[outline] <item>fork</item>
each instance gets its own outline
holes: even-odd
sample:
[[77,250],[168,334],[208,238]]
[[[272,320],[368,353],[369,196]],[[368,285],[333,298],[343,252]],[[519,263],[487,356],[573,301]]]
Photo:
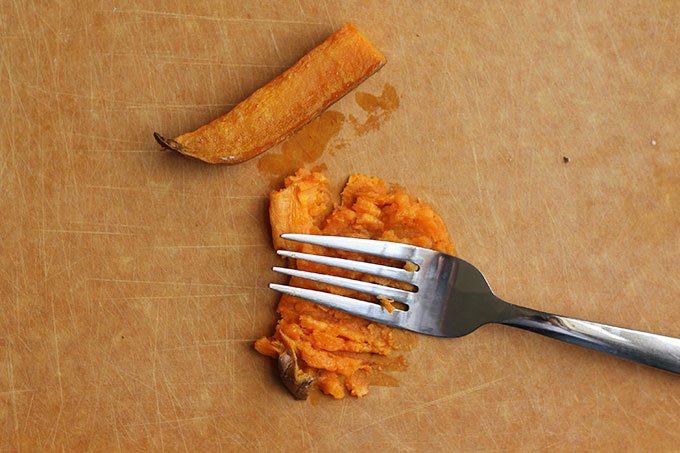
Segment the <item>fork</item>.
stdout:
[[380,257],[415,264],[416,271],[359,261],[284,250],[276,251],[281,256],[378,276],[410,284],[416,289],[412,291],[336,276],[280,267],[272,268],[275,272],[387,298],[400,303],[391,313],[378,304],[326,292],[273,283],[268,286],[275,291],[304,299],[380,323],[428,335],[451,338],[462,337],[489,323],[504,324],[603,352],[661,369],[680,374],[680,339],[551,314],[511,304],[503,301],[494,294],[482,273],[473,265],[457,257],[428,249],[406,244],[365,239],[301,234],[282,234],[282,239]]

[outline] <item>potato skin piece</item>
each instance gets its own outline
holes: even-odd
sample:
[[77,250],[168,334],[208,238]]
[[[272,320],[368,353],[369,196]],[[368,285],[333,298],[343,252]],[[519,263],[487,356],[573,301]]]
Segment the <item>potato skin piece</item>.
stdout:
[[164,147],[209,163],[222,164],[236,164],[252,158],[287,138],[383,66],[386,61],[385,56],[357,30],[353,24],[348,23],[336,31],[321,44],[304,56],[290,68],[256,91],[226,114],[192,132],[186,133],[174,139],[167,139],[154,132],[154,138]]
[[288,349],[279,355],[278,362],[279,374],[284,384],[295,399],[302,400],[306,400],[309,395],[309,390],[315,379],[310,375],[300,370],[294,349]]

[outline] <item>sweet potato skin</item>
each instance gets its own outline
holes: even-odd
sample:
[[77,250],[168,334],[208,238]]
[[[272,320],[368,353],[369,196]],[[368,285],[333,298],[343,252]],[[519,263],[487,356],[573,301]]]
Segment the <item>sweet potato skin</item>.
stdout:
[[383,66],[386,61],[385,56],[357,30],[353,24],[348,23],[332,34],[328,39],[304,56],[290,68],[256,91],[226,114],[192,132],[186,133],[174,139],[167,139],[155,132],[154,137],[162,146],[212,164],[236,164],[252,158],[287,138]]

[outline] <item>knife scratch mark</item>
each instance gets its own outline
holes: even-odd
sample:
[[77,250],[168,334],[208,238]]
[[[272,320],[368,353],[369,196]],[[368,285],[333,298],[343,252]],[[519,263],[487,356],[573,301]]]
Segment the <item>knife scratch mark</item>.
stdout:
[[497,451],[504,451],[504,448],[498,443],[497,438],[498,434],[492,425],[492,422],[487,418],[483,417],[481,421],[481,425],[486,433],[486,437],[492,441]]
[[563,438],[539,448],[540,450],[551,451],[553,450],[553,448],[568,441],[568,439],[564,438]]
[[[50,437],[51,438],[50,442],[53,450],[55,449],[55,445],[56,439],[58,433],[58,429],[60,421],[63,411],[63,407],[60,406],[53,428],[50,430],[52,433]],[[47,445],[48,442],[47,439],[43,445]]]
[[56,369],[59,389],[60,403],[60,407],[62,407],[64,403],[64,398],[62,380],[62,376],[60,362],[60,355],[58,338],[57,331],[56,321],[55,310],[54,298],[51,298],[51,308],[52,322],[54,343],[56,360]]
[[385,421],[393,419],[412,412],[434,406],[440,403],[468,395],[493,385],[501,381],[508,379],[511,376],[504,376],[473,387],[472,387],[432,400],[422,403],[410,408],[401,411],[394,414],[377,420],[369,424],[363,425],[356,429],[347,432],[338,438],[338,442],[342,439],[355,433],[385,422]]
[[[117,142],[144,145],[147,143],[140,140],[133,140],[110,136],[105,136],[93,134],[81,133],[77,132],[73,132],[72,135],[87,138],[93,138],[100,139],[104,140],[108,142]],[[48,93],[54,93],[58,94],[69,95],[76,97],[79,95],[72,93],[60,93],[52,91]],[[107,100],[102,98],[98,98],[95,100]]]
[[[96,185],[82,185],[81,188],[118,191],[132,191],[148,193],[159,193],[165,195],[179,194],[183,192],[179,190],[173,190],[168,188],[158,187],[139,187]],[[268,195],[234,195],[206,194],[205,192],[191,191],[187,191],[186,194],[190,196],[194,196],[204,198],[210,198],[233,201],[234,200],[250,200],[267,199]],[[67,184],[66,188],[74,187]],[[116,224],[108,224],[112,226]],[[150,229],[153,227],[145,227]],[[106,152],[110,152],[108,149]]]
[[[565,281],[569,281],[569,276],[572,274],[570,268],[573,267],[573,261],[568,258],[570,254],[565,244],[566,241],[559,240],[556,245],[562,250],[556,257],[560,262],[561,271]],[[560,235],[564,236],[561,229],[552,209],[545,198],[543,198],[544,211],[547,213],[550,220],[550,229],[556,238]],[[571,296],[575,296],[575,287],[572,285],[567,285],[566,292]]]
[[676,405],[680,407],[680,400],[678,400],[675,396],[671,396],[671,397],[676,404]]
[[605,21],[606,26],[604,28],[612,48],[618,64],[620,66],[621,70],[627,72],[631,72],[629,67],[624,64],[624,60],[621,56],[617,46],[611,33],[611,30],[609,22]]
[[69,221],[68,224],[73,225],[93,225],[115,227],[133,228],[149,230],[155,229],[153,227],[145,225],[141,225],[125,223],[120,223],[98,222],[85,222]]
[[232,245],[178,245],[160,246],[156,246],[155,249],[202,249],[209,248],[228,249],[249,248],[270,247],[270,244],[234,244]]
[[[47,278],[48,274],[47,263],[46,244],[45,233],[45,203],[41,203],[41,219],[40,226],[41,224],[40,234],[39,251],[40,261],[42,262],[43,272],[43,280]],[[44,197],[44,193],[41,193],[41,198]],[[44,186],[42,191],[44,192]]]
[[0,395],[7,396],[12,396],[16,394],[28,393],[35,392],[35,390],[31,389],[9,389],[11,390],[0,392]]
[[105,363],[112,366],[121,379],[129,393],[133,396],[136,395],[129,387],[127,384],[128,380],[132,380],[135,381],[144,387],[145,387],[151,391],[155,391],[153,387],[143,381],[114,363],[104,360],[104,364]]
[[[121,105],[127,109],[146,109],[150,108],[161,109],[200,109],[208,107],[227,108],[237,105],[236,103],[174,103],[157,101],[153,102],[136,102],[125,100],[121,100],[110,97],[102,96],[96,96],[92,93],[88,94],[83,94],[75,92],[48,90],[41,87],[29,85],[24,85],[25,87],[37,92],[56,98],[61,97],[68,97],[90,101],[102,102],[110,104]],[[99,136],[92,134],[73,132],[71,135],[75,137],[98,138],[111,142],[118,142],[140,144],[146,144],[142,141],[112,137]],[[255,67],[252,65],[233,65],[229,64],[226,66],[247,67]],[[284,68],[283,66],[273,66],[274,70]],[[140,59],[143,56],[139,55]]]
[[269,28],[269,33],[273,43],[276,55],[278,59],[278,60],[282,60],[281,52],[280,51],[276,38],[274,34],[271,26],[267,28]]
[[119,435],[118,424],[117,420],[116,413],[113,401],[111,401],[111,408],[113,427],[114,431],[114,435],[116,443],[117,450],[118,452],[122,451],[121,448],[120,440]]
[[144,59],[151,60],[156,64],[175,64],[180,63],[185,64],[192,64],[214,66],[224,66],[232,68],[245,68],[282,69],[287,69],[290,65],[259,63],[236,63],[232,61],[222,61],[211,58],[204,58],[192,56],[185,56],[161,53],[147,53],[125,52],[106,52],[98,55],[109,57],[132,57],[140,60]]
[[208,16],[191,14],[177,13],[164,11],[142,10],[136,9],[134,10],[116,10],[115,13],[122,14],[132,14],[137,15],[142,14],[183,20],[194,19],[204,20],[218,22],[228,22],[252,24],[253,23],[269,23],[289,25],[310,25],[321,26],[326,24],[318,22],[296,20],[274,19],[241,18]]
[[[165,420],[160,422],[160,424],[171,425],[177,423],[177,424],[190,422],[208,419],[213,418],[210,416],[195,416],[197,417],[183,418],[176,418],[172,420]],[[125,427],[148,426],[154,426],[157,424],[154,422],[141,422],[139,423],[130,423],[121,425]]]
[[91,299],[94,301],[114,301],[118,300],[125,301],[134,301],[139,300],[144,301],[148,300],[169,299],[215,298],[216,297],[227,297],[244,296],[249,293],[238,292],[238,293],[203,294],[198,295],[192,294],[167,295],[155,296],[132,296],[110,297]]
[[[232,400],[236,400],[236,390],[237,386],[236,371],[236,348],[225,342],[224,347],[224,362],[227,369],[229,386]],[[225,335],[231,335],[233,322],[232,317],[225,317]]]
[[[658,69],[658,65],[660,61],[664,51],[664,46],[658,46],[658,50],[653,67],[651,73],[657,73]],[[663,27],[660,33],[660,39],[664,37],[672,20],[669,17],[665,22]],[[676,29],[675,30],[675,36],[677,38],[678,28],[677,26],[672,28]],[[675,42],[675,39],[672,40]],[[642,47],[644,46],[639,46]]]
[[201,347],[199,339],[199,327],[196,326],[196,318],[191,318],[191,324],[193,332],[194,340],[192,347],[195,351],[197,357],[200,374],[200,379],[202,384],[201,389],[201,395],[203,395],[203,392],[208,392],[208,386],[206,382],[206,376],[202,353],[201,352]]
[[[411,126],[412,122],[409,113],[409,109],[402,109],[405,121],[403,124],[407,135],[410,136],[414,136],[411,130]],[[399,47],[405,62],[408,57],[405,49],[403,36],[399,33],[398,39]],[[409,156],[410,152],[407,152],[408,143],[404,140],[399,140],[401,152],[399,156]],[[405,65],[405,71],[409,85],[414,83],[414,78],[411,71],[410,65]],[[410,167],[408,161],[401,167],[405,169]],[[398,11],[396,10],[395,3],[392,3],[394,12],[398,15]],[[398,106],[399,97],[397,95],[395,106]],[[387,84],[383,90],[383,97],[386,93]],[[389,113],[389,110],[385,110],[386,113]]]
[[476,145],[473,143],[471,146],[473,156],[475,172],[475,180],[477,188],[479,198],[480,202],[483,198],[482,196],[481,181],[478,159],[476,149]]
[[64,229],[52,229],[42,228],[38,230],[42,233],[50,233],[73,234],[80,234],[101,235],[124,236],[134,236],[134,233],[112,232],[99,231],[93,230],[86,230]]
[[334,27],[334,23],[328,7],[328,3],[327,0],[323,0],[323,3],[324,7],[328,22],[328,24]]
[[313,451],[318,451],[313,441],[307,422],[306,414],[307,412],[301,405],[297,405],[299,414],[299,420],[301,420],[301,424],[303,429],[301,430],[302,444],[306,446],[305,450],[315,452]]
[[305,15],[302,4],[301,4],[300,0],[296,0],[297,5],[299,9],[301,16],[304,17]]
[[666,428],[637,415],[634,411],[628,412],[620,402],[616,395],[612,394],[614,400],[621,410],[621,411],[630,421],[631,417],[648,426],[654,428],[667,434],[675,438],[680,438],[680,432],[676,431],[672,431],[667,429]]
[[[211,347],[218,346],[227,345],[227,346],[240,343],[248,343],[255,342],[256,338],[250,338],[246,339],[237,339],[215,340],[210,340],[189,344],[182,345],[173,347],[163,348],[158,351],[165,352],[187,350],[196,347]],[[209,381],[205,381],[205,385],[209,383]]]
[[153,149],[117,149],[95,148],[90,148],[86,151],[90,153],[97,152],[111,154],[111,153],[126,154],[152,154],[157,155],[159,150]]
[[221,284],[204,283],[196,282],[166,281],[155,281],[145,280],[123,279],[117,279],[95,278],[89,278],[85,281],[98,281],[102,282],[123,283],[132,283],[155,284],[180,285],[199,286],[204,286],[225,287],[225,285]]
[[177,420],[177,430],[179,431],[185,451],[189,452],[186,442],[182,426],[179,422],[179,414],[176,407],[182,407],[180,400],[177,397],[170,386],[170,382],[167,377],[165,367],[162,367],[161,370],[163,377],[164,384],[168,394],[173,402],[172,406],[175,416],[175,420],[164,420],[163,423],[175,423]]
[[16,395],[17,391],[15,387],[14,380],[14,369],[11,351],[12,347],[11,346],[7,348],[7,360],[9,383],[9,387],[12,403],[12,412],[14,427],[16,445],[17,451],[19,448],[19,443],[20,439],[19,434],[19,426],[17,412],[17,408]]
[[29,404],[26,415],[25,420],[26,418],[26,421],[23,426],[22,433],[22,434],[25,433],[26,429],[29,424],[30,417],[33,404],[35,397],[36,392],[34,391],[33,390]]
[[154,348],[152,352],[152,374],[153,388],[155,396],[156,408],[156,420],[160,436],[161,447],[161,451],[165,451],[164,438],[164,432],[161,419],[160,400],[157,377],[156,375],[157,363],[159,359],[158,348],[158,340],[160,317],[160,308],[157,307],[155,325],[153,329],[154,339]]

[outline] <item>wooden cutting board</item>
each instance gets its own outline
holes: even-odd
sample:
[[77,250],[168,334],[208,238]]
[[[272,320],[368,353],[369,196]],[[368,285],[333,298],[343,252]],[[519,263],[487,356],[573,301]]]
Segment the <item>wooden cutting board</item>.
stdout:
[[[272,330],[276,297],[265,285],[276,277],[267,268],[279,263],[271,248],[266,212],[268,191],[290,159],[328,167],[328,175],[339,186],[350,173],[365,172],[402,185],[441,211],[463,257],[481,267],[501,298],[530,307],[680,337],[680,4],[676,2],[339,2],[307,0],[271,3],[224,0],[217,2],[69,2],[61,6],[20,1],[0,5],[0,150],[0,302],[0,451],[65,450],[311,451],[380,450],[674,450],[680,445],[680,379],[670,374],[509,328],[490,325],[458,341],[421,337],[397,388],[377,387],[364,399],[294,401],[279,383],[269,360],[253,352],[252,340]],[[176,135],[218,116],[295,61],[345,21],[353,21],[388,56],[388,64],[354,93],[339,101],[307,137],[273,149],[264,157],[233,167],[215,167],[158,150],[152,131]]]

